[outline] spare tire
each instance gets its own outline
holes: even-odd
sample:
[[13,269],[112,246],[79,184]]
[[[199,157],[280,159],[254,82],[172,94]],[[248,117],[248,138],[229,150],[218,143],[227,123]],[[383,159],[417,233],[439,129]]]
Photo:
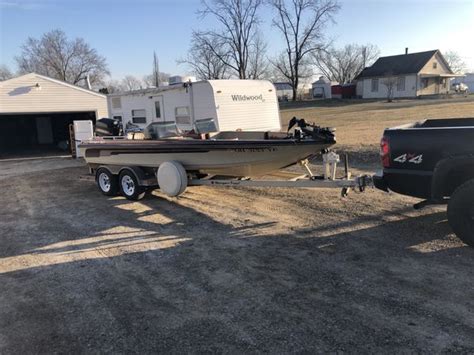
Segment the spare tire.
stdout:
[[474,248],[474,179],[472,179],[463,184],[456,189],[449,200],[448,207],[448,222],[457,236],[465,243]]
[[184,168],[179,162],[173,161],[169,161],[161,164],[160,165],[157,172],[157,179],[160,190],[165,194],[171,197],[175,197],[180,195],[184,192],[187,187],[188,182],[186,170]]

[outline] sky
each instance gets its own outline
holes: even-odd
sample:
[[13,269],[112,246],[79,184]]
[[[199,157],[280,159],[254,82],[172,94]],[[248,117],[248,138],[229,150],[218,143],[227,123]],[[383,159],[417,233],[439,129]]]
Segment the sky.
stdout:
[[[15,56],[20,54],[22,45],[28,37],[39,38],[43,33],[55,29],[62,29],[70,38],[81,37],[107,59],[112,78],[119,79],[128,74],[140,77],[152,71],[153,50],[157,52],[160,62],[160,70],[174,75],[188,74],[189,68],[177,64],[177,59],[184,57],[189,47],[192,30],[215,28],[217,23],[211,18],[199,18],[196,12],[201,6],[200,0],[30,0],[0,0],[0,63],[8,66],[12,72],[16,70]],[[474,0],[340,0],[341,9],[335,16],[335,23],[327,27],[327,34],[337,47],[350,43],[365,44],[370,43],[378,46],[382,56],[403,54],[407,46],[411,52],[439,49],[443,52],[450,50],[458,52],[471,70],[474,71]],[[271,24],[273,13],[265,7],[261,14],[261,28],[268,45],[268,55],[273,56],[280,52],[284,46],[281,36]]]

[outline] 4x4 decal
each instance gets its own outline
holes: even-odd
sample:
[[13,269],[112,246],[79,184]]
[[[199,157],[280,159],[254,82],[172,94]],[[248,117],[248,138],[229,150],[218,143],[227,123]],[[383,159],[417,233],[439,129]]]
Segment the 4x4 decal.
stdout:
[[421,164],[423,160],[423,154],[418,155],[414,154],[403,154],[394,159],[395,162],[402,163],[406,163]]

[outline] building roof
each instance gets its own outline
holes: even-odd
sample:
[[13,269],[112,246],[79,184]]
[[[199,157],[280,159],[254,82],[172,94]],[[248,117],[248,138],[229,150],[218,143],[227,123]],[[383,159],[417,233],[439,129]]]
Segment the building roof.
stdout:
[[276,90],[292,90],[292,87],[290,83],[286,82],[274,82],[273,85],[275,86]]
[[105,98],[106,96],[100,93],[84,88],[65,82],[61,80],[56,79],[42,75],[33,72],[31,73],[25,74],[20,76],[14,77],[10,79],[3,81],[0,82],[0,85],[3,85],[11,83],[16,81],[20,81],[24,79],[29,79],[40,78],[55,83],[66,86],[79,91],[96,96]]
[[363,69],[356,79],[367,77],[374,77],[390,75],[413,74],[420,72],[421,70],[432,57],[440,51],[436,50],[414,53],[391,56],[381,57],[370,67]]

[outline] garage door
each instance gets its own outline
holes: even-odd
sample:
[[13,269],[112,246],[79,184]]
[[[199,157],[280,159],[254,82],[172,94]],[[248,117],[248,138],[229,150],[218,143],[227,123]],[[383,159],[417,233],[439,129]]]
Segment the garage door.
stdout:
[[30,156],[64,154],[70,153],[67,148],[69,141],[69,125],[75,120],[92,120],[95,124],[95,112],[72,112],[74,113],[28,114],[0,115],[0,158],[7,158],[19,156]]

